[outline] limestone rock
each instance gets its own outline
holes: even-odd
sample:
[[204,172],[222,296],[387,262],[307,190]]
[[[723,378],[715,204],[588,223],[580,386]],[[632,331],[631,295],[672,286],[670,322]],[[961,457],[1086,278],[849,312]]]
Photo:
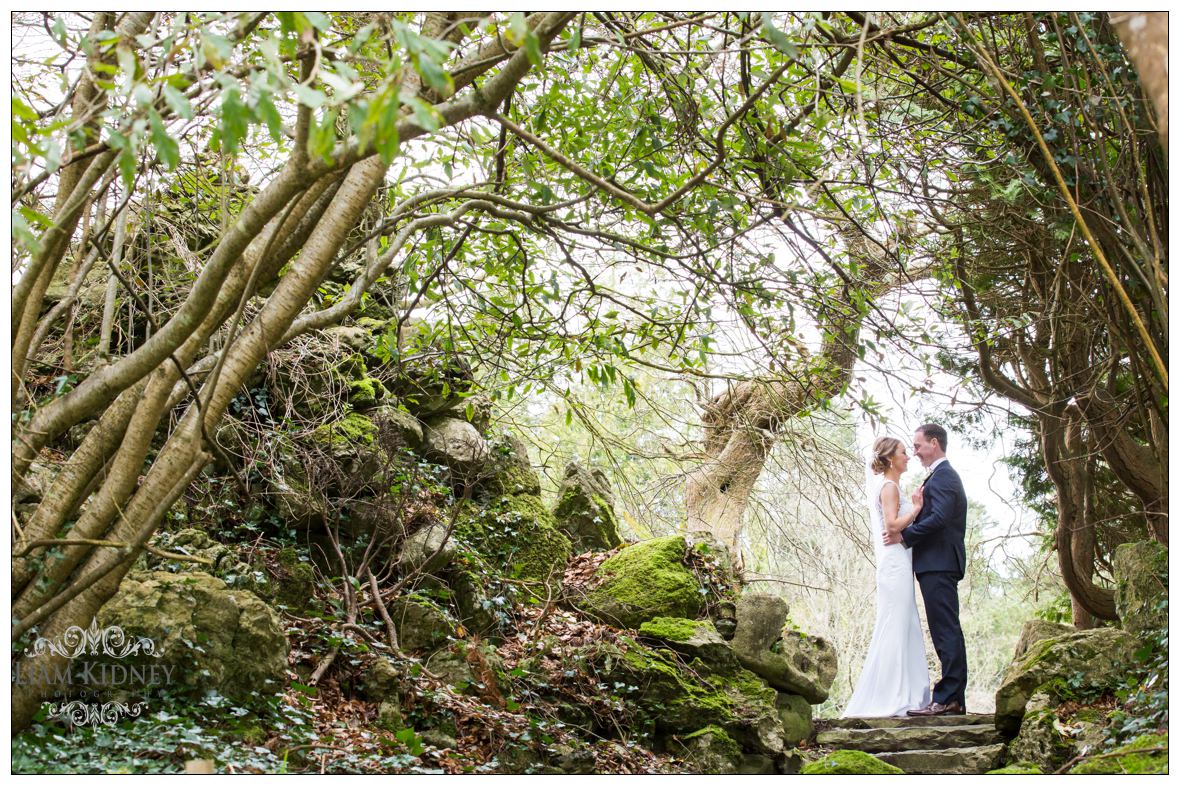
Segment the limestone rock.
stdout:
[[399,647],[403,650],[409,652],[431,651],[445,644],[455,631],[450,619],[443,609],[428,599],[418,596],[405,596],[397,599],[390,603],[388,609],[397,631]]
[[587,615],[600,622],[625,628],[638,628],[642,623],[661,616],[670,617],[695,618],[702,609],[704,594],[693,573],[684,563],[687,547],[684,536],[672,536],[640,542],[625,548],[602,563],[596,575],[602,582],[575,604]]
[[1025,623],[1015,649],[1013,659],[1017,660],[1023,657],[1033,645],[1041,641],[1059,637],[1077,630],[1074,626],[1037,619],[1031,619]]
[[610,684],[617,682],[625,686],[624,691],[641,711],[655,721],[657,734],[680,735],[692,733],[707,725],[718,725],[738,744],[743,752],[775,756],[782,752],[783,744],[782,727],[775,705],[776,692],[747,670],[717,671],[695,659],[686,664],[672,654],[648,648],[623,636],[618,645],[601,641],[581,649],[578,657],[596,678]]
[[599,469],[585,467],[576,461],[571,461],[566,467],[563,480],[558,491],[558,500],[553,513],[561,528],[570,538],[576,551],[613,549],[621,544],[614,508],[613,495],[606,475]]
[[158,663],[175,667],[171,684],[201,690],[215,689],[228,697],[243,697],[255,691],[279,692],[286,681],[288,643],[277,614],[251,591],[229,589],[223,581],[206,573],[192,572],[177,574],[157,572],[125,578],[115,596],[100,609],[97,619],[102,626],[119,625],[128,636],[143,636],[152,639],[163,654]]
[[454,540],[448,536],[448,523],[439,521],[428,524],[412,533],[402,544],[399,555],[399,563],[403,572],[418,571],[429,574],[434,574],[442,570],[454,560],[457,550]]
[[1123,544],[1116,548],[1113,560],[1113,567],[1116,589],[1115,598],[1116,608],[1123,628],[1137,637],[1149,630],[1168,627],[1168,607],[1160,603],[1168,598],[1168,548],[1156,541],[1143,542]]
[[812,704],[805,698],[794,694],[778,693],[775,704],[784,730],[784,738],[788,745],[797,745],[811,737],[814,730]]
[[747,593],[740,598],[736,605],[737,628],[733,640],[733,647],[742,652],[758,653],[768,650],[780,639],[783,628],[787,621],[789,610],[787,603],[777,595]]
[[722,638],[709,620],[693,620],[669,617],[658,617],[640,624],[639,631],[644,638],[653,640],[660,645],[679,653],[690,660],[694,658],[698,659],[714,668],[732,670],[740,667],[729,643]]
[[424,432],[423,451],[428,459],[447,466],[457,473],[476,476],[481,465],[489,456],[489,449],[486,441],[476,428],[469,422],[452,418],[437,418],[428,422]]
[[1075,755],[1076,749],[1071,735],[1067,735],[1052,708],[1056,703],[1050,695],[1040,691],[1032,696],[1026,706],[1019,733],[1008,745],[1008,756],[1010,760],[1032,763],[1045,772],[1054,772]]
[[334,342],[345,348],[358,352],[363,352],[371,348],[372,335],[362,327],[356,326],[333,326],[323,330],[322,334],[330,341]]
[[424,438],[424,427],[412,414],[391,403],[386,398],[386,403],[369,413],[369,417],[378,425],[379,429],[387,429],[393,432],[407,447],[415,449],[420,447]]
[[1065,682],[1079,674],[1085,675],[1084,685],[1074,686],[1080,688],[1104,688],[1112,686],[1124,664],[1130,663],[1135,649],[1134,638],[1122,630],[1109,627],[1068,633],[1062,636],[1037,642],[1019,659],[1010,665],[996,694],[996,726],[1012,735],[1019,729],[1026,705],[1035,692],[1044,690],[1064,699]]
[[392,701],[396,703],[404,676],[395,664],[389,658],[378,656],[369,666],[364,674],[362,684],[365,695],[371,699],[379,701]]
[[698,774],[731,774],[737,772],[742,762],[742,752],[737,743],[720,727],[712,725],[676,739],[678,745],[673,748],[677,754],[685,760],[691,772]]
[[540,479],[530,462],[527,448],[522,441],[512,435],[500,437],[489,442],[489,459],[480,470],[476,479],[478,489],[483,498],[496,498],[501,496],[523,494],[540,495],[541,491]]
[[782,599],[771,595],[746,594],[737,603],[737,626],[732,643],[733,650],[742,665],[764,679],[779,691],[804,696],[811,704],[821,704],[826,700],[836,672],[837,662],[835,650],[823,639],[783,629],[787,614],[787,605]]

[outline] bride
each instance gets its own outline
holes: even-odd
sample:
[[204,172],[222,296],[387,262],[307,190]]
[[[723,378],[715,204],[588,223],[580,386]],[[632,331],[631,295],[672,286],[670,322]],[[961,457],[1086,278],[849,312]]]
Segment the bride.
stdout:
[[912,500],[902,498],[898,482],[910,460],[902,442],[892,437],[881,437],[873,445],[872,473],[867,484],[869,509],[877,561],[877,616],[871,643],[856,687],[842,717],[874,717],[905,716],[907,710],[924,707],[931,701],[930,686],[923,636],[915,599],[911,552],[902,544],[884,546],[880,536],[881,531],[899,532],[913,521],[923,504],[921,487],[914,494]]

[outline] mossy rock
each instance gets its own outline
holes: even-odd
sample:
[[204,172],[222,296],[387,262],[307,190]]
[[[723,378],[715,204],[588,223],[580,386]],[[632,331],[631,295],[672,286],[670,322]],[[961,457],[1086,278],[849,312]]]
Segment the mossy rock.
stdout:
[[1168,774],[1168,733],[1150,734],[1141,736],[1109,752],[1115,755],[1105,755],[1101,758],[1091,758],[1082,762],[1070,769],[1068,774]]
[[358,410],[363,410],[375,407],[389,394],[381,380],[371,377],[364,377],[360,379],[350,380],[348,384],[349,391],[348,396],[349,403]]
[[608,550],[621,545],[622,541],[618,533],[618,523],[614,511],[613,497],[607,477],[600,469],[585,467],[576,461],[571,461],[566,467],[563,480],[558,491],[558,498],[554,513],[560,527],[569,537],[578,551],[597,550]]
[[485,506],[466,504],[456,523],[455,534],[458,543],[471,549],[491,564],[501,566],[506,576],[532,584],[559,586],[572,551],[568,538],[558,530],[552,515],[538,496],[523,494],[503,497]]
[[530,462],[527,449],[522,441],[510,434],[489,440],[489,457],[480,470],[475,482],[479,495],[484,499],[493,499],[503,496],[511,496],[523,494],[538,496],[541,492],[540,478]]
[[1029,699],[1037,692],[1042,691],[1060,700],[1076,698],[1075,693],[1107,690],[1114,687],[1127,665],[1131,663],[1136,646],[1134,638],[1124,631],[1114,628],[1100,628],[1069,633],[1063,636],[1037,642],[1019,659],[1010,665],[996,694],[996,727],[1009,734],[1015,734],[1019,728]]
[[1056,714],[1051,707],[1056,703],[1047,693],[1037,693],[1028,702],[1018,735],[1008,744],[1007,753],[1008,758],[1032,763],[1044,771],[1054,772],[1077,753],[1074,739],[1062,734]]
[[1155,540],[1124,544],[1116,548],[1112,562],[1116,586],[1115,597],[1116,608],[1123,628],[1134,635],[1139,636],[1148,631],[1168,627],[1168,607],[1163,602],[1168,598],[1168,548]]
[[399,647],[403,650],[409,652],[431,651],[444,645],[455,632],[453,624],[445,609],[425,597],[414,595],[398,598],[390,603],[388,609],[397,631]]
[[627,547],[602,563],[595,577],[601,582],[577,603],[578,607],[594,620],[625,628],[636,629],[644,623],[657,617],[696,618],[704,606],[704,593],[694,574],[684,563],[688,546],[683,536],[671,536],[641,542]]
[[676,739],[675,752],[684,759],[690,771],[697,774],[730,774],[738,771],[742,760],[742,752],[740,747],[725,730],[715,725],[709,725],[692,733]]
[[126,576],[115,596],[101,608],[96,618],[101,626],[119,625],[127,636],[150,638],[163,654],[156,662],[174,669],[170,684],[174,687],[205,691],[213,688],[230,698],[240,698],[259,691],[278,692],[286,682],[288,643],[277,613],[250,591],[229,589],[224,581],[203,572],[176,573],[154,572],[142,576]]
[[778,693],[776,700],[776,706],[784,731],[784,737],[788,744],[798,744],[810,738],[814,732],[812,704],[803,696],[783,693]]
[[879,760],[870,754],[855,750],[838,750],[822,758],[807,764],[800,771],[800,775],[868,775],[905,774],[903,770]]
[[644,638],[679,653],[688,659],[697,658],[714,668],[731,671],[740,667],[729,644],[720,636],[711,620],[694,620],[672,617],[657,617],[641,624],[638,631]]
[[331,451],[333,455],[350,452],[357,446],[372,445],[378,429],[375,423],[367,416],[351,411],[341,419],[316,427],[311,436],[312,441]]
[[986,774],[991,775],[1040,775],[1045,774],[1037,765],[1027,762],[1019,762],[997,769],[988,771]]
[[289,547],[281,550],[277,556],[278,569],[265,586],[256,590],[267,600],[294,610],[306,609],[314,597],[316,576],[312,565],[308,562],[301,560],[295,549]]
[[739,668],[731,672],[717,671],[696,658],[685,663],[671,653],[647,648],[629,637],[621,637],[618,645],[602,642],[582,648],[574,662],[582,663],[598,680],[628,686],[622,691],[660,735],[682,735],[698,730],[703,724],[720,726],[738,743],[744,752],[774,755],[781,751],[783,743],[781,723],[774,705],[776,693],[753,674]]

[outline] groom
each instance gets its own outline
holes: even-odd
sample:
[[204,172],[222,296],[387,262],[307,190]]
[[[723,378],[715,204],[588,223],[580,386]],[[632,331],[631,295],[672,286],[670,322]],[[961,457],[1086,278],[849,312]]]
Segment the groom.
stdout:
[[919,427],[914,436],[914,452],[929,473],[922,486],[923,506],[915,520],[898,534],[885,536],[886,545],[902,542],[912,550],[913,568],[922,591],[931,637],[941,664],[942,679],[934,686],[932,703],[925,708],[907,711],[910,716],[965,715],[965,694],[967,671],[965,644],[959,620],[958,582],[964,577],[966,560],[964,541],[966,525],[967,498],[959,476],[946,460],[947,431],[937,424],[926,424]]

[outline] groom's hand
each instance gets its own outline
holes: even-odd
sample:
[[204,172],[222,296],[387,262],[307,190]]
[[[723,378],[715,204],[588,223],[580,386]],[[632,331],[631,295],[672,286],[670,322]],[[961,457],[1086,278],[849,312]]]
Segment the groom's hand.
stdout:
[[887,531],[883,533],[883,540],[885,545],[893,545],[902,543],[902,537],[900,533],[891,533]]

